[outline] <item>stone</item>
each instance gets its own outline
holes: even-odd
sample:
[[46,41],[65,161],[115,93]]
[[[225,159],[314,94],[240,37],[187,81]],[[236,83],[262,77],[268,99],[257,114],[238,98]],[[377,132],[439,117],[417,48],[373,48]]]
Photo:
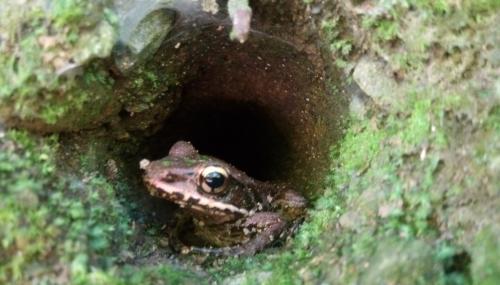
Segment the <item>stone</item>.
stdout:
[[378,105],[384,107],[393,106],[401,96],[399,93],[403,91],[387,69],[385,64],[381,61],[369,56],[366,56],[360,59],[353,72],[353,79],[366,94]]

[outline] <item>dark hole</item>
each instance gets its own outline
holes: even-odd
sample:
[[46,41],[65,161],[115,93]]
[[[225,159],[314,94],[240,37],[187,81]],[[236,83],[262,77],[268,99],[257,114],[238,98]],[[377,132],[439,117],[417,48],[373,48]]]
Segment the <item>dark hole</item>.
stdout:
[[471,279],[470,271],[471,257],[467,252],[463,251],[457,253],[449,258],[444,262],[444,269],[446,276],[446,278],[449,284],[470,284],[472,280]]
[[120,110],[119,114],[118,114],[120,118],[125,119],[129,117],[130,117],[129,111],[128,113],[125,109],[121,109],[123,110]]
[[290,151],[290,145],[284,132],[276,126],[269,112],[263,107],[254,102],[247,102],[209,96],[205,97],[187,97],[172,116],[168,118],[161,130],[148,140],[147,156],[153,159],[157,159],[167,155],[170,147],[178,140],[188,140],[198,149],[200,153],[216,157],[232,164],[255,178],[263,180],[273,180],[286,177],[287,169],[287,155]]

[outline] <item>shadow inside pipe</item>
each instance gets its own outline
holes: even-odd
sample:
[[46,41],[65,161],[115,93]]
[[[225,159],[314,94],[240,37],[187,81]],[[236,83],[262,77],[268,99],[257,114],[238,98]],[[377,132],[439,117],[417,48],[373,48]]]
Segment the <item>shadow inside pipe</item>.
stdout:
[[170,147],[178,140],[184,140],[189,141],[198,149],[201,154],[209,154],[232,164],[256,179],[265,180],[285,180],[291,167],[287,157],[291,151],[289,139],[285,134],[273,121],[270,114],[261,106],[252,101],[244,102],[211,97],[200,98],[196,97],[189,98],[183,101],[178,109],[171,117],[167,119],[162,129],[151,138],[148,147],[149,157],[156,159],[166,156]]

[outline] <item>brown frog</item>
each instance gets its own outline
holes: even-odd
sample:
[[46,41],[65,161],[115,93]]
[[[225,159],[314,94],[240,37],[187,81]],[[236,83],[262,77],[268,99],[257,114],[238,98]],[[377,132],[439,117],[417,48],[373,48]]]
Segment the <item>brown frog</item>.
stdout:
[[197,239],[203,241],[203,246],[194,246],[184,247],[188,252],[205,253],[220,255],[252,255],[269,245],[278,238],[282,238],[290,233],[292,228],[296,226],[304,215],[306,207],[306,198],[284,186],[279,186],[266,182],[262,182],[254,179],[224,161],[208,156],[198,154],[197,150],[189,143],[184,141],[179,141],[172,146],[167,157],[154,161],[143,159],[140,163],[140,167],[145,171],[144,180],[151,195],[166,199],[179,205],[184,213],[191,222],[192,232]]

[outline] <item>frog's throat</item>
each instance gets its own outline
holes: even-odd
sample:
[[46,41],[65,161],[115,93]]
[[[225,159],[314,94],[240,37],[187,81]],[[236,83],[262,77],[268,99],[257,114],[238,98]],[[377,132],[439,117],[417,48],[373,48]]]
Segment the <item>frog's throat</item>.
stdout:
[[158,189],[159,189],[168,194],[173,195],[179,194],[183,195],[181,202],[180,199],[177,203],[182,205],[191,204],[198,205],[206,207],[210,209],[216,209],[224,211],[226,210],[235,213],[239,213],[245,216],[249,214],[249,211],[245,209],[239,208],[233,205],[227,204],[202,196],[197,193],[179,192],[176,187],[170,185],[161,181],[152,181],[153,186]]

